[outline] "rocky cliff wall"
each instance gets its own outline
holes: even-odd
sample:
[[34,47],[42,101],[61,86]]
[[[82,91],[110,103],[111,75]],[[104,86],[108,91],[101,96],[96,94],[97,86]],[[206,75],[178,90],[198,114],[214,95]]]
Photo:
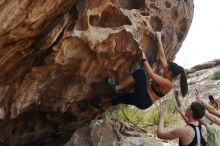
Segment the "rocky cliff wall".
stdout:
[[214,98],[220,100],[220,80],[213,80],[212,78],[214,73],[220,71],[220,59],[216,59],[199,65],[197,65],[191,68],[188,73],[189,95],[188,93],[188,97],[190,101],[191,101],[195,100],[195,87],[198,87],[200,91],[201,96],[207,100],[209,95],[213,95]]
[[220,65],[220,59],[217,59],[210,61],[202,64],[196,65],[191,68],[187,71],[187,74],[190,74],[196,72],[200,70],[211,68],[215,68],[213,67],[218,66]]
[[110,75],[114,76],[117,80],[122,80],[129,74],[133,66],[140,60],[140,54],[139,47],[144,50],[152,65],[157,68],[156,49],[156,42],[154,37],[155,31],[163,31],[163,35],[162,40],[168,60],[173,60],[187,34],[192,20],[193,12],[193,1],[183,0],[83,0],[31,0],[21,0],[17,1],[9,0],[0,0],[0,119],[0,141],[6,144],[13,145],[54,145],[53,140],[61,138],[61,141],[65,141],[68,134],[72,132],[79,127],[91,121],[99,112],[87,103],[99,94],[107,98],[113,95],[112,91],[104,82],[106,76]]

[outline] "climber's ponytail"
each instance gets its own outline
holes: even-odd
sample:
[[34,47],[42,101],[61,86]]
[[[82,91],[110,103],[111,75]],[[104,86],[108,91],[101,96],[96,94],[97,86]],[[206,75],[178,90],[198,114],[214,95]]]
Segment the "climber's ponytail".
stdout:
[[181,66],[180,69],[181,67],[180,71],[181,69],[180,78],[180,83],[181,93],[183,97],[188,93],[188,84],[186,75],[184,70]]
[[177,64],[173,62],[170,62],[168,65],[169,70],[173,73],[172,74],[173,78],[178,77],[176,76],[180,75],[180,80],[181,92],[182,96],[185,96],[188,92],[188,85],[186,76],[185,72],[183,68]]

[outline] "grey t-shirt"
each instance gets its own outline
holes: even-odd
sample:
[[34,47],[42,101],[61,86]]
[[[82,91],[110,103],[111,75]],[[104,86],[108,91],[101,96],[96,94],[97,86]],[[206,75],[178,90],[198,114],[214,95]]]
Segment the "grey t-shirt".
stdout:
[[213,123],[206,118],[204,118],[204,120],[207,124],[207,146],[220,146],[220,126],[217,125]]

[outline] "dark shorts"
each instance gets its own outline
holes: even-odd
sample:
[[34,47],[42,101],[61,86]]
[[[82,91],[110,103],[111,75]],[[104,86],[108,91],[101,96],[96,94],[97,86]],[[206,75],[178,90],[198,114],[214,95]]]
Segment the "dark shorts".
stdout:
[[125,104],[133,105],[139,108],[140,109],[146,109],[152,105],[152,102],[148,93],[147,88],[147,77],[145,71],[143,69],[139,69],[137,70],[131,74],[135,81],[134,90],[134,92],[132,93],[125,94],[117,97],[111,100],[112,101],[112,105]]

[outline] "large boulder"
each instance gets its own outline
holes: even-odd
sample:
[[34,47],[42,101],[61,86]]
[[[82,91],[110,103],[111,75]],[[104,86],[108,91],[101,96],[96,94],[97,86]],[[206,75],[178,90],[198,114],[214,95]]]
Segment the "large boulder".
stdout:
[[60,138],[63,143],[67,140],[67,136],[80,126],[84,125],[92,120],[99,112],[87,103],[95,97],[101,95],[107,98],[113,95],[112,91],[104,82],[106,76],[111,75],[120,81],[127,77],[131,71],[133,66],[140,60],[140,47],[144,50],[155,70],[158,66],[156,56],[157,52],[156,41],[154,35],[156,31],[163,31],[163,35],[162,39],[166,56],[168,60],[173,60],[186,36],[192,21],[193,13],[193,0],[187,0],[100,0],[21,0],[17,1],[9,0],[10,1],[0,0],[0,113],[0,141],[6,144],[13,145],[49,145],[54,139],[58,140]]
[[160,140],[155,138],[152,134],[148,133],[143,129],[134,126],[127,123],[123,123],[118,121],[112,120],[100,120],[92,123],[88,126],[83,127],[79,129],[75,132],[71,138],[71,140],[66,144],[63,146],[172,146],[168,143],[163,142]]

